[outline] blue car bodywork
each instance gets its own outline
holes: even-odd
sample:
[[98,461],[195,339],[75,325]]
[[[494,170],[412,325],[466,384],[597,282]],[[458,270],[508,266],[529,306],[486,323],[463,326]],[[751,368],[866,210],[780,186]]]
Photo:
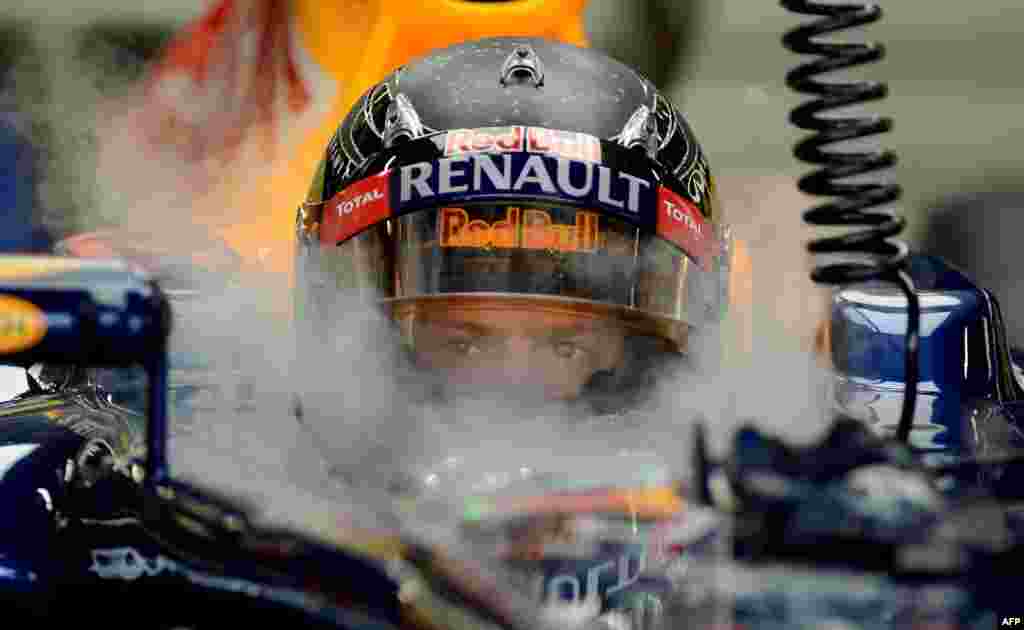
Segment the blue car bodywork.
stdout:
[[[975,285],[967,276],[936,258],[917,256],[911,269],[919,290],[921,308],[920,331],[920,365],[917,405],[908,443],[930,463],[952,463],[963,458],[1005,457],[1024,444],[1018,419],[1024,396],[1006,337],[1001,310],[991,293]],[[894,435],[904,395],[904,336],[907,324],[906,301],[898,292],[886,287],[857,287],[838,291],[833,299],[831,327],[832,361],[839,375],[838,406],[846,413],[864,421],[883,435]]]
[[[0,346],[5,364],[25,367],[46,366],[29,380],[33,389],[0,406],[0,599],[4,602],[4,627],[20,628],[40,618],[53,625],[153,628],[222,626],[224,610],[235,623],[289,623],[336,628],[390,628],[399,611],[396,583],[365,559],[297,536],[251,530],[240,505],[168,478],[166,463],[167,343],[170,323],[169,303],[154,282],[116,263],[33,256],[0,257]],[[146,375],[145,414],[116,404],[85,368],[133,366]],[[361,593],[359,607],[334,605],[330,589],[309,586],[323,581],[351,593]]]

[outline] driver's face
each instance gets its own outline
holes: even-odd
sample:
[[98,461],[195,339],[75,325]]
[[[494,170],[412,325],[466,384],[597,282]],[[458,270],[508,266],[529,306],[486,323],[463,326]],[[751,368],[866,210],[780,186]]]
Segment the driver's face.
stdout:
[[510,391],[550,400],[570,400],[579,396],[583,387],[597,371],[614,369],[622,361],[624,350],[624,330],[608,322],[572,312],[522,308],[492,309],[452,309],[419,312],[412,326],[417,363],[441,376],[447,388],[453,393],[465,392],[476,394],[488,391]]

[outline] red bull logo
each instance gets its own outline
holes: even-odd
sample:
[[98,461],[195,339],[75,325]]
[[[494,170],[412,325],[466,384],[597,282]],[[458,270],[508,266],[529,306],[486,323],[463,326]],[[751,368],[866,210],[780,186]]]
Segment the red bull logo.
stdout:
[[461,208],[447,207],[440,211],[440,243],[442,247],[505,248],[540,249],[568,252],[593,252],[599,247],[599,216],[596,212],[577,211],[573,225],[555,224],[549,212],[539,209],[526,209],[511,207],[507,209],[505,218],[492,223],[481,219],[470,219],[469,213]]
[[597,138],[583,133],[570,132],[533,127],[529,127],[527,133],[527,152],[548,154],[565,158],[593,162],[600,162],[602,158],[601,144]]
[[453,156],[476,153],[528,152],[591,162],[602,162],[602,152],[600,142],[596,137],[582,133],[534,127],[510,126],[488,128],[456,130],[448,132],[446,139],[445,156]]
[[522,151],[524,147],[524,128],[520,126],[502,127],[458,130],[447,132],[445,155],[447,156],[471,153],[496,153],[514,151]]

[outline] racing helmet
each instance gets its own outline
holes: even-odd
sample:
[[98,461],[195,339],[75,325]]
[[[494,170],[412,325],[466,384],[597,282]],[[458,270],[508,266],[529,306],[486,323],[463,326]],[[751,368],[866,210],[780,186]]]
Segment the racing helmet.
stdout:
[[[448,400],[499,392],[504,412],[529,409],[533,400],[563,402],[590,416],[621,414],[644,403],[661,374],[692,362],[697,348],[716,348],[716,342],[694,343],[697,336],[712,338],[726,314],[730,239],[718,206],[710,166],[688,123],[673,104],[643,75],[598,51],[536,38],[490,38],[447,47],[402,67],[364,93],[333,135],[297,217],[296,314],[299,365],[322,365],[310,358],[333,344],[340,305],[368,304],[382,314],[426,397]],[[378,369],[361,362],[350,367],[352,373]]]

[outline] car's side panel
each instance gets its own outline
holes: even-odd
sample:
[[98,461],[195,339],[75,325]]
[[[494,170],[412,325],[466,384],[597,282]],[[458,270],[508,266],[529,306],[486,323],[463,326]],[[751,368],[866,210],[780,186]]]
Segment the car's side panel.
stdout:
[[66,512],[67,490],[67,462],[73,461],[87,441],[84,437],[54,424],[44,415],[34,414],[0,419],[0,544],[0,597],[15,599],[22,605],[43,605],[62,571],[57,535],[61,520]]

